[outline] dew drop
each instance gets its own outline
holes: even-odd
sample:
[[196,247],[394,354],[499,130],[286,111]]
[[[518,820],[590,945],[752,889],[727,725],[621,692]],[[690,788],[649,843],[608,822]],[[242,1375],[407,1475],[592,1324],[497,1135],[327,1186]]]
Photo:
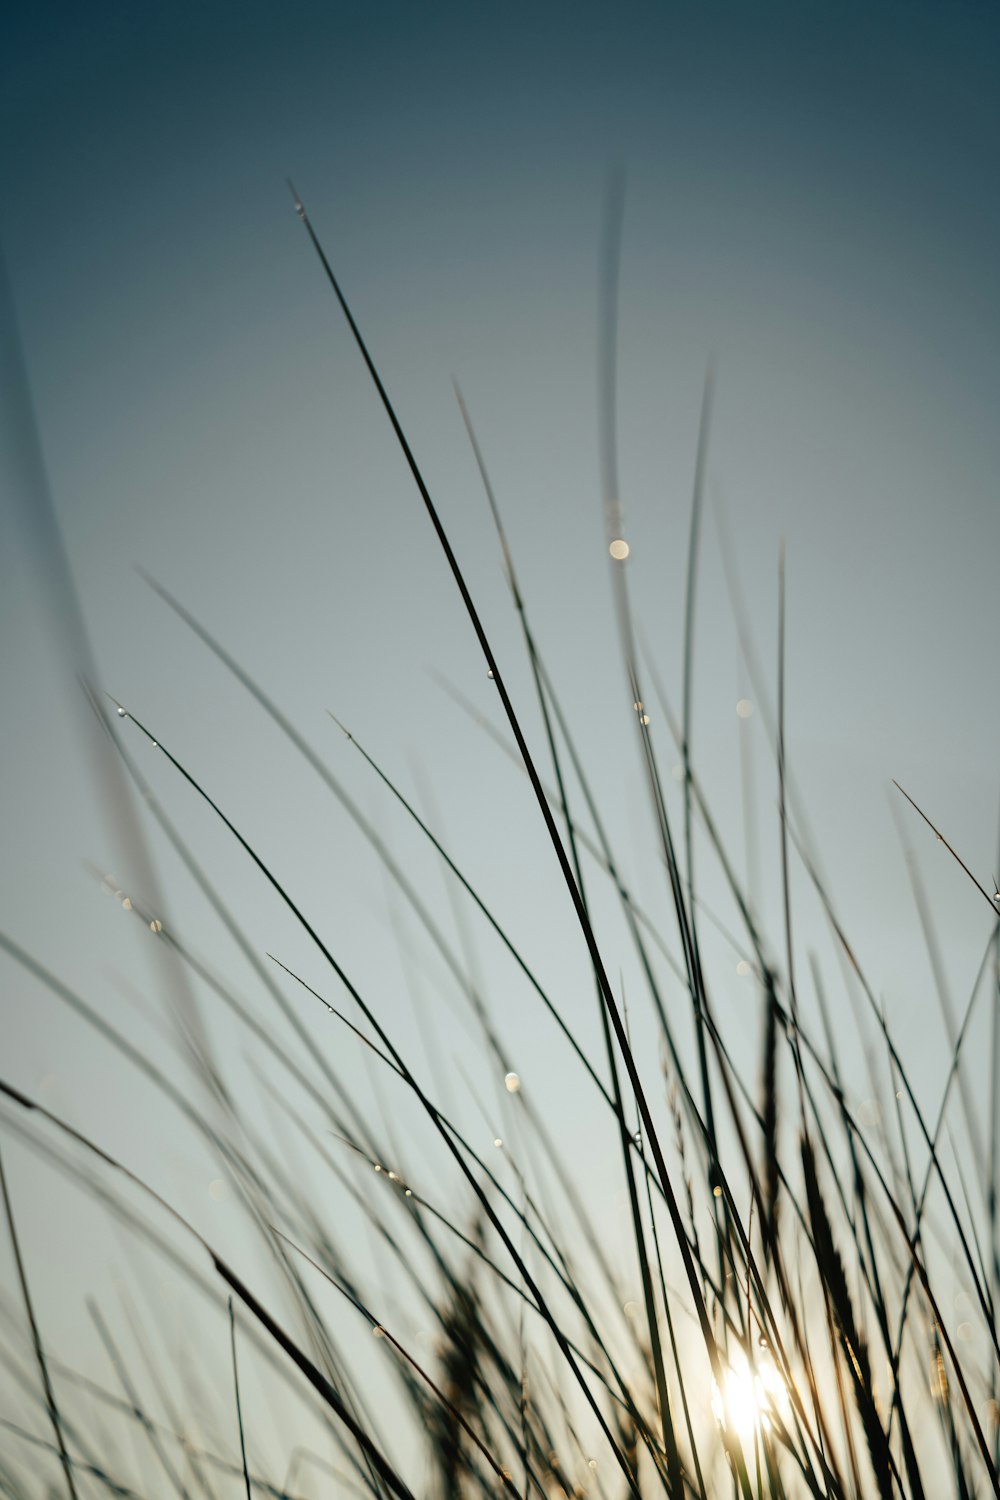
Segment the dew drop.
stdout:
[[596,1470],[598,1466],[598,1461],[594,1458],[588,1459],[588,1467],[592,1470]]
[[650,722],[650,718],[648,714],[643,713],[640,717],[640,723],[644,726],[648,726]]
[[630,551],[629,545],[623,538],[616,538],[609,544],[609,552],[611,557],[617,561],[623,561],[628,558]]
[[493,1143],[495,1148],[502,1149],[503,1145],[503,1140],[499,1137],[495,1137]]
[[118,716],[123,718],[126,717],[126,711],[124,707],[118,705],[117,710]]
[[374,1170],[377,1174],[382,1172],[382,1166],[378,1163],[374,1163]]
[[121,903],[123,910],[130,911],[132,908],[132,902],[128,896],[124,896]]
[[751,964],[746,959],[741,959],[736,966],[736,973],[741,976],[745,976],[751,972]]
[[744,697],[738,700],[736,706],[736,713],[742,719],[747,719],[752,716],[754,710],[751,700]]
[[149,930],[155,934],[159,934],[162,930],[162,922],[158,919],[154,919],[149,922]]
[[372,1331],[375,1338],[380,1339],[385,1337],[386,1331],[382,1325],[375,1325]]
[[487,672],[487,676],[489,680],[495,680],[495,675],[493,669],[488,667]]
[[716,1184],[713,1189],[713,1196],[718,1199],[722,1197],[722,1188],[720,1184]]
[[520,1091],[521,1083],[519,1076],[516,1072],[508,1072],[505,1076],[504,1082],[507,1091],[512,1094]]
[[413,1195],[412,1190],[406,1187],[405,1192],[405,1197],[412,1197]]

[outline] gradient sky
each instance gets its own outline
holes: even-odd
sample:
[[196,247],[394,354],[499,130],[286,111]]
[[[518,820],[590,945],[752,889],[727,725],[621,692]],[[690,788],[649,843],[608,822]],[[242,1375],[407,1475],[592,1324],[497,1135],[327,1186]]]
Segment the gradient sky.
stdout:
[[[765,915],[779,917],[775,779],[760,712],[741,728],[734,703],[752,691],[738,648],[712,515],[725,515],[767,681],[774,685],[778,546],[787,544],[789,755],[839,908],[921,1086],[936,1104],[947,1060],[889,795],[894,776],[926,807],[985,885],[997,865],[997,609],[1000,338],[999,19],[995,5],[335,4],[22,5],[3,24],[0,206],[4,255],[51,490],[102,685],[152,727],[290,881],[409,1045],[420,1046],[378,866],[340,812],[242,692],[134,573],[138,562],[178,595],[278,700],[405,859],[445,898],[433,865],[323,712],[331,707],[407,789],[426,783],[449,844],[552,981],[587,994],[580,1035],[597,1039],[584,957],[525,785],[427,675],[441,671],[498,721],[491,685],[415,491],[287,194],[294,177],[392,395],[532,733],[538,731],[485,502],[451,387],[459,379],[476,423],[540,639],[632,874],[667,919],[616,643],[601,502],[597,429],[598,259],[608,169],[626,169],[619,369],[621,491],[636,607],[670,695],[679,702],[684,565],[701,387],[709,358],[718,370],[697,620],[694,756],[742,865],[739,733],[752,743]],[[3,929],[145,1043],[162,991],[145,936],[102,896],[86,862],[127,884],[140,878],[95,792],[90,731],[55,618],[12,406],[8,409],[0,561]],[[100,1041],[5,963],[4,1074],[114,1147],[128,1140],[138,1166],[221,1237],[230,1231],[206,1192],[212,1166]],[[328,983],[282,911],[170,770],[125,734],[157,793],[259,942]],[[560,1121],[590,1139],[585,1096],[563,1078],[564,1053],[487,948],[485,978],[513,1061]],[[914,817],[907,816],[958,1004],[965,999],[990,927],[981,900]],[[84,1277],[66,1282],[50,1231],[68,1190],[11,1144],[11,1176],[40,1272],[68,1338],[85,1336]],[[225,973],[241,971],[170,857],[159,868],[169,910]],[[756,1070],[756,1010],[724,945],[713,956],[719,1000]],[[441,1032],[464,1034],[425,957],[419,982]],[[802,951],[815,942],[836,983],[834,953],[802,886]],[[99,1238],[99,1215],[74,1197],[71,1211]],[[222,1048],[243,1046],[216,1016],[208,1023]],[[595,1166],[595,1193],[615,1193],[614,1170]],[[678,759],[653,709],[665,767]]]

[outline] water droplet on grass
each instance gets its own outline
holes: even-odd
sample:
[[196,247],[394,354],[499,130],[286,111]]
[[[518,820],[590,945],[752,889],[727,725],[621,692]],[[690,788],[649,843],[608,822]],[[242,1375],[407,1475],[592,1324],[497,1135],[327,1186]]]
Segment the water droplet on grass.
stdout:
[[123,718],[126,717],[126,711],[124,707],[118,705],[117,711],[118,716]]
[[741,959],[736,966],[736,973],[741,976],[745,976],[751,972],[751,964],[746,959]]
[[623,538],[617,538],[612,540],[609,546],[609,552],[611,557],[617,561],[623,561],[628,558],[630,551],[629,545]]
[[372,1331],[375,1338],[380,1339],[385,1337],[386,1331],[382,1325],[375,1325]]
[[508,1092],[513,1094],[519,1092],[521,1087],[521,1082],[519,1076],[516,1072],[508,1072],[505,1076],[504,1083]]
[[736,713],[742,719],[747,719],[752,716],[754,710],[752,702],[746,698],[741,698],[737,701],[736,708]]

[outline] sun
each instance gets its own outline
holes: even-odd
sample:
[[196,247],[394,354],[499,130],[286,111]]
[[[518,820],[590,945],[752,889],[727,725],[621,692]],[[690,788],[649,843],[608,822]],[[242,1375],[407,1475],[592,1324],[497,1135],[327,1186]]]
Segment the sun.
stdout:
[[769,1352],[762,1348],[752,1365],[740,1350],[725,1369],[721,1387],[713,1381],[712,1408],[717,1420],[742,1439],[749,1439],[758,1431],[769,1431],[774,1417],[783,1423],[788,1411],[788,1397],[784,1382]]

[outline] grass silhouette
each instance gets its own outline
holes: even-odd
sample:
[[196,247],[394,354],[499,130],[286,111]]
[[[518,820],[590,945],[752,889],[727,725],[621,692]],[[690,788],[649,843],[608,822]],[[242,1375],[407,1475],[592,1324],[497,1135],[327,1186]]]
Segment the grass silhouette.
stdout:
[[[647,828],[667,881],[674,927],[668,936],[621,871],[620,831],[608,824],[539,645],[473,421],[457,393],[493,521],[543,732],[533,749],[455,552],[363,336],[300,199],[294,204],[404,457],[476,637],[506,727],[484,727],[524,772],[591,972],[602,1050],[591,1056],[575,1021],[578,1000],[547,983],[435,827],[346,726],[336,723],[378,790],[445,869],[456,904],[452,923],[351,794],[249,671],[155,578],[151,586],[235,678],[351,818],[383,867],[394,894],[457,986],[491,1072],[506,1081],[512,1130],[487,1158],[433,1076],[406,1053],[362,977],[350,974],[295,886],[229,817],[224,789],[209,789],[151,725],[87,687],[123,774],[246,960],[275,1013],[266,1022],[138,889],[114,893],[189,978],[227,1009],[263,1058],[253,1102],[230,1085],[190,1001],[179,999],[176,1023],[192,1081],[185,1089],[40,958],[0,934],[7,957],[99,1033],[108,1050],[179,1111],[223,1168],[271,1271],[259,1287],[129,1163],[128,1139],[96,1141],[5,1080],[3,1130],[69,1176],[229,1325],[230,1382],[205,1393],[191,1372],[127,1358],[104,1312],[92,1312],[118,1386],[76,1369],[39,1334],[31,1265],[22,1263],[15,1204],[0,1173],[18,1284],[6,1311],[5,1365],[39,1418],[32,1429],[5,1417],[0,1487],[5,1494],[228,1495],[481,1495],[743,1497],[1000,1495],[998,1422],[997,903],[924,811],[902,793],[991,908],[978,973],[960,1017],[947,1010],[951,1055],[944,1094],[933,1111],[920,1099],[822,876],[786,760],[784,564],[779,568],[776,714],[756,692],[774,751],[780,838],[780,931],[768,935],[699,776],[694,747],[694,618],[714,377],[706,379],[689,534],[680,715],[676,715],[633,616],[618,495],[614,402],[620,188],[608,212],[602,316],[602,472],[614,606],[649,810]],[[578,1071],[619,1162],[630,1263],[588,1206],[588,1160],[548,1123],[514,1070],[476,977],[475,946],[485,932],[497,941],[560,1036],[567,1067]],[[163,809],[141,767],[150,746],[221,824],[319,957],[321,985],[261,948]],[[860,1009],[872,1075],[892,1080],[893,1114],[863,1123],[817,960],[803,971],[793,930],[797,869],[816,893]],[[759,997],[759,1053],[750,1059],[726,1033],[705,953],[717,937],[739,953]],[[992,1090],[982,1119],[962,1068],[969,1020],[984,992],[993,1008]],[[957,1264],[988,1335],[986,1360],[955,1344],[944,1299]],[[401,1103],[373,1111],[340,1049],[316,1038],[331,1018]],[[275,1470],[259,1392],[271,1386],[303,1425],[281,1428],[285,1467]],[[683,818],[675,825],[649,704],[680,754]],[[695,837],[716,861],[733,913],[724,921],[701,896]],[[614,983],[622,962],[597,913],[612,900],[644,992]],[[972,1177],[945,1145],[955,1098],[978,1153]],[[639,1012],[653,1017],[660,1055],[650,1060],[633,1041]],[[415,1308],[433,1332],[417,1349],[392,1309]],[[314,1160],[299,1176],[272,1121]],[[345,1204],[367,1237],[340,1232]],[[369,1294],[373,1270],[384,1276],[381,1306]],[[918,900],[918,914],[934,952],[929,910]]]

